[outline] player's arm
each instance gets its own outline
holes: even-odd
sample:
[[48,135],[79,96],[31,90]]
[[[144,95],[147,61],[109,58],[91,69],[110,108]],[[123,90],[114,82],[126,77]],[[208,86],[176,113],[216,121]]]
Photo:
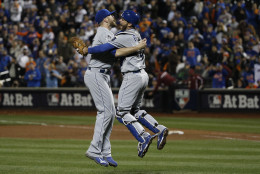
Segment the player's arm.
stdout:
[[[138,51],[146,47],[146,41],[148,40],[144,39],[140,41],[139,44],[133,47],[124,48],[116,49],[114,54],[116,58],[117,57],[121,57],[129,55]],[[113,50],[112,53],[114,52]]]
[[136,52],[141,49],[145,48],[146,44],[146,39],[144,39],[140,41],[139,44],[133,47],[123,48],[118,49],[118,48],[113,45],[109,43],[104,44],[89,48],[85,47],[84,50],[83,50],[85,54],[89,53],[90,54],[95,54],[112,50],[111,53],[116,57],[120,57],[128,55]]

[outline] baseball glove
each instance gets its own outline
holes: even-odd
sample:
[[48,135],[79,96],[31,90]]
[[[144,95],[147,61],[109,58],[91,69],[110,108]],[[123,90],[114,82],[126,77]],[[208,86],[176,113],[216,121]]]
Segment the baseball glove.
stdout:
[[85,55],[89,52],[88,51],[86,44],[85,45],[84,41],[77,37],[72,37],[70,40],[70,42],[77,51],[78,53],[84,56]]

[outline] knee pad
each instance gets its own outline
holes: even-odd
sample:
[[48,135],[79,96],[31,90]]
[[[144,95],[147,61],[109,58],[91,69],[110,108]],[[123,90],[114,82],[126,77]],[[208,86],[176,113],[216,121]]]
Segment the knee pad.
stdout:
[[160,129],[158,129],[158,123],[151,115],[147,114],[148,113],[144,110],[139,110],[136,114],[135,112],[135,117],[139,122],[150,130],[154,133],[156,133],[160,132]]
[[138,141],[142,143],[145,141],[144,137],[141,135],[143,135],[145,131],[143,127],[142,127],[140,123],[137,122],[136,118],[129,113],[122,115],[117,114],[116,117],[119,122],[124,124],[129,130],[132,134],[137,140]]

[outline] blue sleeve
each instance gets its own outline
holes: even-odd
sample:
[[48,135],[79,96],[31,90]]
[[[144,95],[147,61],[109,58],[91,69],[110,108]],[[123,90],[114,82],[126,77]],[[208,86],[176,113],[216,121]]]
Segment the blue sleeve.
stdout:
[[201,55],[199,49],[196,49],[196,56],[197,56]]
[[108,51],[112,49],[115,49],[116,47],[108,43],[100,45],[94,47],[88,48],[88,53],[90,54],[94,54],[103,52]]
[[113,49],[113,50],[109,52],[115,57],[116,51],[116,49]]
[[39,70],[37,68],[36,73],[37,76],[33,78],[35,79],[33,80],[41,80],[41,74]]
[[28,70],[25,74],[24,78],[27,82],[29,79],[29,75]]
[[223,68],[222,71],[224,77],[226,77],[228,74],[227,70]]

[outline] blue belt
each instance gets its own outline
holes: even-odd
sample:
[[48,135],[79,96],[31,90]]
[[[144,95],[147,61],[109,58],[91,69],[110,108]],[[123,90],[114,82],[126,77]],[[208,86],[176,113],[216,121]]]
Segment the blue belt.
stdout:
[[96,69],[98,72],[106,74],[111,74],[111,71],[108,69],[101,69],[88,67],[89,70],[93,69],[92,70]]
[[138,70],[134,71],[130,71],[121,73],[124,75],[128,73],[140,73],[141,71],[142,70]]

